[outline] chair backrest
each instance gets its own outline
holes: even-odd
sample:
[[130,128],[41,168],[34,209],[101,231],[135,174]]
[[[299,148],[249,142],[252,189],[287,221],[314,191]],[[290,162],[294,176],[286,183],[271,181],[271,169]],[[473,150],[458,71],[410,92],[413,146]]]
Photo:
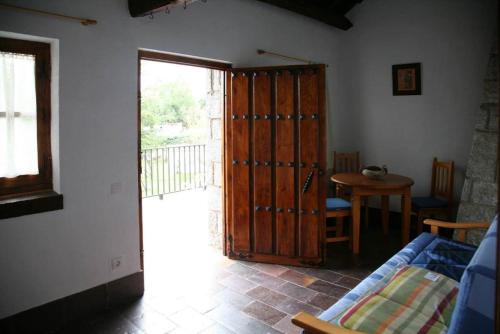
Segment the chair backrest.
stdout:
[[496,216],[485,236],[465,270],[460,281],[459,291],[449,328],[448,334],[489,333],[494,333],[495,294],[496,288],[496,250],[498,223]]
[[446,199],[451,205],[453,195],[454,171],[454,162],[452,161],[447,162],[443,161],[438,161],[437,158],[434,158],[432,168],[431,195],[433,197],[438,197]]
[[355,152],[341,152],[333,151],[333,168],[332,170],[333,174],[340,173],[355,173],[359,172],[360,166],[359,151]]

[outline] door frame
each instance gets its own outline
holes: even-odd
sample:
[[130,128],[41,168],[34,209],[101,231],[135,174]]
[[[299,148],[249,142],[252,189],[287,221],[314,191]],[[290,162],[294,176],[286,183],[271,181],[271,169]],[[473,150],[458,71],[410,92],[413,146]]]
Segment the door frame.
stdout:
[[[224,72],[223,77],[226,78],[226,72],[232,68],[232,64],[227,62],[216,61],[198,57],[181,55],[177,54],[147,50],[148,49],[139,49],[137,60],[137,163],[138,179],[137,177],[138,193],[138,209],[139,239],[140,268],[144,272],[144,251],[142,207],[141,166],[141,60],[146,60],[170,63],[174,64],[192,66],[218,70]],[[221,149],[222,186],[221,197],[222,195],[222,209],[221,207],[223,226],[223,244],[224,256],[226,251],[226,227],[225,196],[226,192],[224,179],[225,171],[225,150],[223,146]],[[222,145],[225,146],[225,123],[226,105],[225,101],[226,97],[226,84],[224,83],[223,111],[221,116],[222,120]]]

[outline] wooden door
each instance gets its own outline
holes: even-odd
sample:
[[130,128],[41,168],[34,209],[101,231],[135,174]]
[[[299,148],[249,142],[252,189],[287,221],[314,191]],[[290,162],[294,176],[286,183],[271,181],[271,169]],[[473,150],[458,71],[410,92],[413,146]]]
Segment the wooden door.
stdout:
[[326,191],[325,169],[326,165],[325,108],[325,69],[323,65],[233,69],[227,75],[227,103],[225,123],[225,185],[227,254],[231,258],[253,261],[297,265],[321,265],[323,260],[324,230]]

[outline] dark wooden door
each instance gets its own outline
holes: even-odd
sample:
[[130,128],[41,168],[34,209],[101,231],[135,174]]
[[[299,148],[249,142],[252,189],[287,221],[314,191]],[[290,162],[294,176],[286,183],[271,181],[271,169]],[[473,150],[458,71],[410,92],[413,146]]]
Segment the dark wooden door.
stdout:
[[324,173],[326,163],[325,104],[325,69],[323,65],[233,69],[227,75],[227,103],[225,125],[225,187],[227,254],[232,258],[263,262],[298,265],[320,265],[323,260],[324,230],[326,191],[326,181]]

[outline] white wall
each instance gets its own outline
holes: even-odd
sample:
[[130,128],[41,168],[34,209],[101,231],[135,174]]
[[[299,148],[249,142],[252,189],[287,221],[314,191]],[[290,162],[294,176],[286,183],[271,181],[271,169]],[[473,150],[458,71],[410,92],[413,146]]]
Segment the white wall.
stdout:
[[[479,107],[489,50],[493,42],[494,24],[496,12],[496,0],[366,0],[349,13],[355,27],[341,35],[339,73],[338,109],[333,113],[332,122],[345,124],[335,135],[334,148],[341,150],[360,150],[363,162],[367,164],[387,164],[389,171],[409,176],[416,180],[412,192],[416,195],[428,195],[430,190],[431,163],[434,156],[447,160],[454,160],[456,164],[456,201],[460,198],[464,171],[471,145],[475,114]],[[395,64],[422,62],[422,96],[393,96],[391,66]],[[399,203],[393,203],[392,208],[399,210]]]
[[[207,4],[195,3],[186,10],[176,9],[170,15],[158,14],[152,21],[148,18],[130,18],[125,0],[66,1],[62,0],[38,1],[34,0],[3,2],[97,19],[98,25],[85,27],[77,23],[31,14],[0,9],[0,30],[60,39],[60,186],[65,199],[64,210],[0,221],[0,318],[103,283],[139,271],[138,207],[136,147],[137,48],[147,48],[229,61],[238,66],[285,64],[282,60],[260,57],[255,54],[258,47],[331,64],[328,71],[330,105],[335,101],[334,94],[339,31],[325,25],[253,0],[210,0]],[[117,256],[124,256],[124,264],[121,271],[111,273],[109,260]],[[123,183],[123,192],[110,196],[110,184],[115,182]]]

